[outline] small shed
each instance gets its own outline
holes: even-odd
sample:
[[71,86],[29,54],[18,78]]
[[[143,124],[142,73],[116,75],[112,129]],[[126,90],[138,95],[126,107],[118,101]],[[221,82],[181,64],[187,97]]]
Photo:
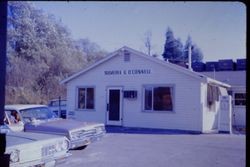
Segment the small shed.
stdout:
[[238,70],[236,71],[222,71],[210,72],[204,71],[206,72],[200,72],[204,75],[220,81],[228,84],[231,85],[229,92],[232,97],[232,122],[233,126],[240,127],[246,127],[246,104],[247,106],[246,99],[246,71],[244,70]]
[[124,46],[108,55],[98,62],[88,67],[65,79],[61,83],[67,85],[67,112],[73,114],[72,118],[84,121],[95,121],[104,123],[107,125],[116,125],[126,127],[156,128],[159,129],[184,130],[197,132],[201,133],[218,129],[219,95],[227,95],[227,90],[231,85],[212,79],[201,74],[168,62],[152,57],[128,47]]

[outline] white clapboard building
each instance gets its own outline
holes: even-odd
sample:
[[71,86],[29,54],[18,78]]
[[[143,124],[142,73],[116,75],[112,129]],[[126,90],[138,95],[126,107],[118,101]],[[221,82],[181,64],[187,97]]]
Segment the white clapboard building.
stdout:
[[227,91],[230,87],[230,85],[213,79],[201,74],[168,62],[150,56],[125,46],[113,52],[98,62],[63,80],[62,83],[67,85],[67,112],[76,119],[84,121],[95,121],[104,123],[107,125],[116,125],[126,127],[133,127],[152,128],[193,131],[201,133],[218,129],[219,98],[220,95],[227,95]]
[[232,125],[238,127],[246,127],[246,71],[244,70],[240,70],[242,71],[216,71],[212,72],[206,71],[200,72],[203,74],[207,76],[220,81],[228,84],[232,86],[231,87],[229,90],[229,91],[232,96]]

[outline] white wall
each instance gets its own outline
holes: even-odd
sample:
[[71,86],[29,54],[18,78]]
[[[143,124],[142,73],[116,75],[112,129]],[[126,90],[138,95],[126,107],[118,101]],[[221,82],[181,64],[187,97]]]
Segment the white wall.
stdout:
[[232,100],[233,98],[233,105],[232,120],[232,124],[235,126],[241,126],[245,127],[246,125],[246,106],[240,106],[234,105],[234,94],[237,93],[246,93],[246,88],[244,87],[232,87],[233,96]]
[[[75,115],[77,119],[85,121],[96,121],[106,123],[106,90],[107,86],[123,86],[124,90],[134,89],[138,91],[138,98],[134,100],[123,99],[123,126],[130,127],[139,127],[158,128],[175,129],[199,131],[202,131],[202,111],[200,85],[200,81],[197,79],[171,69],[138,56],[131,56],[131,62],[123,62],[123,56],[115,56],[110,60],[103,64],[70,81],[67,86],[68,111],[75,111]],[[154,112],[156,113],[143,112],[142,99],[143,101],[142,87],[147,84],[166,85],[174,85],[174,112]],[[84,111],[76,110],[76,86],[95,86],[95,111]],[[104,71],[109,70],[127,70],[130,69],[150,69],[152,74],[130,75],[104,75]]]
[[203,117],[203,132],[208,132],[212,130],[216,130],[218,127],[218,115],[219,103],[217,102],[216,101],[213,105],[215,106],[208,107],[207,98],[207,84],[205,83],[200,85],[202,90],[201,92],[203,111],[202,113]]

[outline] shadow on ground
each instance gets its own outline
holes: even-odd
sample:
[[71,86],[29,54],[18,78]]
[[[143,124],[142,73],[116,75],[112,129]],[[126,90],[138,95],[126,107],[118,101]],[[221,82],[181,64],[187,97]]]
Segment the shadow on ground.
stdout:
[[[117,126],[113,126],[107,125],[106,128],[106,132],[109,133],[119,133],[136,134],[160,134],[177,135],[181,135],[188,134],[197,135],[202,134],[201,132],[197,131],[178,130],[163,129],[145,128],[127,127]],[[232,127],[232,134],[245,134],[245,128]],[[204,134],[211,134],[218,133],[218,131],[216,130],[214,131],[212,131]]]
[[246,128],[245,127],[237,126],[233,126],[232,130],[233,132],[233,134],[246,134]]
[[136,134],[167,134],[171,135],[171,134],[175,135],[192,134],[196,135],[201,133],[197,131],[193,131],[177,130],[170,130],[162,129],[144,128],[127,127],[115,126],[106,126],[106,132],[109,133],[119,133]]

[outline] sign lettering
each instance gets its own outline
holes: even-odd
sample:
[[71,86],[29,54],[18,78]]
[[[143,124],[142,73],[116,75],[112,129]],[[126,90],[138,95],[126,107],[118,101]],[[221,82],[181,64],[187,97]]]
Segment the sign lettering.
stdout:
[[104,71],[104,75],[140,75],[151,74],[151,70],[149,69],[131,69],[127,70],[108,70]]

